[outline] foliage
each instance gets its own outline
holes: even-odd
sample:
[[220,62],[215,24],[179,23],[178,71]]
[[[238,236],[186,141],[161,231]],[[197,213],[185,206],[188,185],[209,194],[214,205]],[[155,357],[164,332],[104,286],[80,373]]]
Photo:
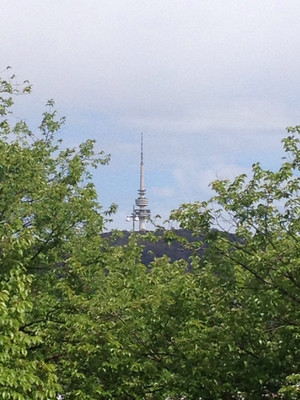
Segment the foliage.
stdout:
[[283,394],[286,399],[292,400],[296,400],[299,398],[300,392],[300,374],[292,374],[286,378],[286,383],[279,391],[279,393]]
[[[299,235],[300,210],[299,205],[299,165],[300,158],[299,139],[300,127],[288,128],[288,135],[283,141],[286,156],[279,170],[275,172],[263,169],[259,163],[253,165],[253,176],[249,179],[244,175],[237,176],[233,182],[226,180],[212,182],[212,186],[216,194],[209,202],[182,205],[180,209],[173,212],[172,218],[177,219],[185,229],[193,229],[195,233],[206,233],[206,241],[208,247],[203,258],[195,264],[195,272],[202,274],[209,272],[215,276],[215,283],[208,289],[215,291],[219,287],[219,300],[212,312],[219,317],[217,325],[222,327],[222,334],[219,340],[229,348],[222,350],[222,357],[230,361],[230,370],[227,362],[218,381],[218,385],[223,382],[231,385],[231,389],[236,388],[248,398],[260,398],[264,394],[269,396],[277,392],[284,383],[287,376],[299,373],[299,342],[300,336],[299,325],[300,285],[299,256],[300,252]],[[287,397],[292,389],[280,390],[281,395]],[[222,346],[212,340],[210,345]],[[230,229],[235,236],[229,234]]]
[[0,399],[55,399],[60,392],[66,399],[194,399],[211,400],[279,398],[290,400],[299,399],[299,307],[300,299],[299,268],[299,166],[300,158],[299,139],[300,127],[290,128],[283,142],[287,157],[277,172],[267,171],[258,164],[253,165],[253,177],[239,176],[233,181],[216,181],[212,185],[217,195],[206,202],[183,205],[171,215],[183,228],[194,231],[195,241],[190,242],[169,231],[164,232],[166,241],[178,240],[193,252],[189,266],[183,259],[172,263],[167,257],[157,258],[147,267],[140,262],[144,243],[157,240],[156,234],[132,235],[126,245],[119,246],[111,239],[104,239],[102,235],[106,217],[98,203],[96,192],[91,180],[91,167],[106,163],[108,159],[103,153],[95,154],[93,141],[89,140],[77,149],[65,148],[57,137],[64,119],[58,119],[53,102],[49,101],[37,134],[33,133],[24,121],[15,122],[12,114],[13,95],[30,92],[30,85],[17,86],[13,78],[1,81],[0,121],[0,214]]
[[0,173],[0,258],[1,262],[0,283],[0,399],[54,399],[60,389],[53,359],[44,355],[45,326],[51,324],[54,332],[59,325],[56,319],[57,311],[65,301],[66,294],[59,288],[62,277],[70,274],[65,267],[67,259],[73,248],[84,244],[90,237],[101,233],[104,222],[96,198],[96,194],[88,167],[108,162],[104,154],[96,155],[93,149],[93,141],[89,140],[81,145],[78,151],[64,147],[54,138],[65,119],[56,119],[56,113],[53,109],[53,101],[49,101],[38,132],[34,134],[29,128],[25,121],[14,122],[12,114],[13,96],[30,92],[30,85],[20,86],[15,83],[14,76],[0,82],[0,113],[2,118],[0,124],[0,152],[1,156]]

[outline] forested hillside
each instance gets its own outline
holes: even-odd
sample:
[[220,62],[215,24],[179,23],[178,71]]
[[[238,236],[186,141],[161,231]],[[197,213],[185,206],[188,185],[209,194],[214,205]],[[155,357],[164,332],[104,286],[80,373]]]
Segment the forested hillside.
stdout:
[[[283,142],[286,157],[277,171],[264,170],[259,163],[253,165],[251,176],[240,175],[233,181],[221,180],[211,183],[216,195],[208,201],[182,205],[171,213],[170,219],[175,220],[184,231],[189,231],[191,236],[178,235],[173,231],[161,232],[165,242],[175,245],[179,254],[189,254],[189,260],[161,255],[145,260],[139,234],[130,235],[126,241],[112,244],[110,235],[103,235],[106,220],[114,209],[104,211],[99,204],[90,169],[109,162],[104,153],[95,154],[93,141],[89,140],[76,149],[65,147],[57,135],[64,121],[58,117],[51,100],[48,104],[38,131],[32,131],[25,121],[17,121],[12,113],[14,95],[30,92],[30,85],[17,86],[12,79],[0,81],[0,153],[0,398],[12,400],[45,399],[132,399],[253,400],[267,398],[300,399],[300,272],[299,268],[300,188],[300,127],[289,128]],[[156,243],[157,234],[149,232],[146,241]],[[159,248],[167,253],[167,248],[161,243]]]
[[[202,239],[193,236],[193,232],[188,230],[180,229],[172,230],[167,232],[159,229],[154,232],[143,232],[145,233],[135,232],[138,236],[138,242],[142,249],[141,262],[147,266],[148,266],[157,258],[165,256],[168,257],[171,263],[181,259],[190,264],[190,257],[196,252],[191,248],[189,248],[183,244],[189,242],[194,242]],[[102,237],[108,239],[111,246],[124,246],[128,244],[132,231],[121,231],[117,235],[113,232],[103,233]],[[203,255],[204,250],[204,246],[200,246],[202,247],[196,250],[197,254]]]

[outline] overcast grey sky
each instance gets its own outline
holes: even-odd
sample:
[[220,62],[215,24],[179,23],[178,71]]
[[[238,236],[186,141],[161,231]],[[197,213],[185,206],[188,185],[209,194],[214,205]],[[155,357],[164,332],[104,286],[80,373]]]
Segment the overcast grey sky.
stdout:
[[300,0],[294,0],[146,0],[0,0],[0,71],[10,64],[20,80],[28,78],[33,84],[33,94],[27,99],[22,98],[24,113],[29,122],[35,123],[47,99],[54,98],[59,112],[68,118],[63,133],[67,144],[77,144],[90,137],[97,139],[97,147],[111,153],[112,160],[109,166],[98,169],[94,176],[101,204],[107,208],[112,201],[120,205],[113,227],[130,229],[125,216],[131,212],[139,183],[139,146],[140,132],[144,133],[146,181],[147,195],[153,215],[160,214],[166,219],[169,211],[183,202],[206,199],[211,193],[208,184],[216,178],[231,178],[241,172],[249,173],[253,162],[260,161],[269,169],[279,165],[282,153],[280,142],[287,126],[299,124],[300,44]]

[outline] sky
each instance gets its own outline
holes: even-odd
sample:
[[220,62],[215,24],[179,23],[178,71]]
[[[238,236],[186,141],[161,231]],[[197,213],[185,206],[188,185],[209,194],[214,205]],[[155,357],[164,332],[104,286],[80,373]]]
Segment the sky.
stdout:
[[10,65],[20,81],[28,78],[33,85],[33,93],[27,98],[22,97],[16,113],[34,126],[38,124],[48,99],[53,98],[60,115],[66,116],[66,123],[61,133],[67,146],[78,145],[89,137],[97,140],[96,148],[112,155],[110,164],[96,169],[93,179],[97,189],[100,203],[106,210],[112,202],[119,206],[113,222],[107,228],[132,229],[126,218],[131,212],[139,188],[140,132],[144,134],[145,183],[152,216],[161,215],[163,221],[182,203],[208,199],[213,194],[208,184],[216,179],[234,178],[239,173],[251,174],[251,165],[259,160],[263,167],[273,169],[279,166],[283,155],[281,141],[285,134],[286,127],[300,124],[300,23],[300,0],[51,0],[0,0],[0,72]]

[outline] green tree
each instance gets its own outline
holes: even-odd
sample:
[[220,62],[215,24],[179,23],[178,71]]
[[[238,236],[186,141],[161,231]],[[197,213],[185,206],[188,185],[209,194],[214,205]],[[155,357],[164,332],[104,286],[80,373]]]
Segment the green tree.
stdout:
[[[132,235],[127,245],[117,246],[112,238],[104,239],[102,235],[106,217],[98,203],[96,192],[91,180],[91,168],[109,161],[103,153],[95,154],[93,141],[89,140],[76,149],[65,148],[57,136],[64,120],[58,118],[50,100],[38,131],[33,133],[24,121],[15,122],[11,115],[14,95],[30,92],[30,85],[16,86],[13,78],[0,81],[0,216],[0,399],[55,399],[59,392],[67,399],[152,399],[253,400],[275,396],[293,400],[299,398],[299,311],[300,295],[299,272],[299,166],[300,158],[299,139],[300,127],[290,128],[284,142],[286,158],[277,172],[267,171],[258,164],[254,164],[252,177],[239,176],[233,181],[217,181],[212,184],[216,194],[210,201],[183,205],[171,215],[183,228],[194,231],[195,242],[177,238],[193,252],[190,262],[192,269],[181,259],[172,264],[166,256],[154,260],[148,268],[140,262],[144,242],[158,239],[155,233]],[[165,231],[165,241],[172,241],[176,236],[173,231]],[[114,205],[107,213],[113,212]]]
[[[246,399],[258,399],[264,394],[268,396],[277,393],[289,375],[299,373],[300,277],[299,263],[300,259],[299,226],[300,209],[299,194],[300,185],[299,168],[300,156],[299,139],[300,127],[289,128],[287,137],[283,139],[286,156],[278,171],[264,170],[259,163],[253,165],[253,175],[249,179],[244,175],[237,176],[234,181],[221,180],[211,183],[216,195],[207,202],[182,205],[179,210],[173,212],[172,218],[178,220],[183,228],[192,230],[197,234],[205,235],[205,241],[197,245],[208,245],[203,258],[194,262],[195,273],[201,278],[209,273],[216,282],[205,287],[215,299],[210,312],[216,318],[214,327],[222,330],[216,338],[217,342],[211,336],[211,345],[220,349],[217,364],[210,373],[216,375],[216,385],[222,388],[220,399],[225,397],[226,391],[230,394],[236,390],[245,394]],[[288,390],[280,390],[287,395]]]
[[76,272],[69,269],[68,258],[74,251],[88,243],[91,237],[99,236],[103,229],[104,219],[100,211],[94,186],[91,182],[90,167],[107,163],[108,159],[103,153],[95,154],[91,139],[80,145],[78,150],[63,147],[61,141],[55,138],[65,119],[58,119],[53,108],[53,101],[49,101],[38,131],[33,133],[24,121],[13,122],[12,110],[14,96],[30,92],[31,88],[27,82],[20,86],[14,83],[14,76],[0,81],[0,156],[0,260],[1,264],[0,279],[0,399],[54,399],[62,387],[59,381],[55,364],[55,355],[46,352],[48,336],[55,335],[67,321],[68,313],[72,305],[67,303],[69,287],[64,282],[72,279]]

